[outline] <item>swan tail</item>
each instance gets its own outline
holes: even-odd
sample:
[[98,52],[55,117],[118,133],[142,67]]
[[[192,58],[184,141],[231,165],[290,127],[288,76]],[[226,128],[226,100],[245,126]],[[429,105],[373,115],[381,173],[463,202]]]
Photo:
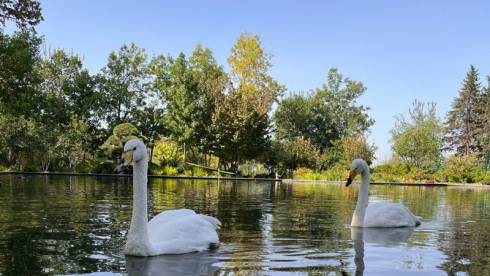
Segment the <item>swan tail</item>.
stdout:
[[200,214],[201,217],[209,222],[213,225],[215,229],[220,229],[221,225],[221,222],[217,219],[213,217],[205,215]]

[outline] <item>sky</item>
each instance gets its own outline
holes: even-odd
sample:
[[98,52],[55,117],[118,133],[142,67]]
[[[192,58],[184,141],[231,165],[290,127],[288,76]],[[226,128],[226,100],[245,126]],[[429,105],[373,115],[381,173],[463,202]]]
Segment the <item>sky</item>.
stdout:
[[390,130],[394,125],[396,115],[406,114],[415,99],[437,103],[438,116],[444,118],[471,64],[479,70],[482,83],[490,72],[490,1],[427,1],[423,0],[401,1],[285,1],[242,1],[226,0],[192,1],[50,0],[41,2],[44,20],[37,28],[39,34],[44,35],[47,48],[63,48],[78,54],[82,57],[85,65],[94,74],[106,64],[109,53],[124,44],[133,42],[146,49],[149,55],[191,53],[197,43],[211,49],[219,63],[225,65],[233,45],[240,34],[246,32],[259,35],[266,51],[273,54],[271,75],[292,93],[306,92],[324,84],[329,67],[337,67],[344,76],[364,83],[368,89],[357,103],[370,107],[369,114],[375,121],[368,138],[378,147],[376,156],[379,163],[391,157]]

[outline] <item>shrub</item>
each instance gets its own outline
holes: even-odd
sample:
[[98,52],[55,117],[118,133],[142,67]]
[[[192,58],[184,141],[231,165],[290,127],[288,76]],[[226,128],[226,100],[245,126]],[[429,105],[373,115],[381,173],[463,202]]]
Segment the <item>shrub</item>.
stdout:
[[178,175],[178,171],[177,168],[170,166],[164,166],[162,167],[156,167],[152,168],[152,174],[159,175],[164,175],[171,176]]
[[183,162],[183,153],[180,148],[176,141],[174,141],[168,138],[162,138],[156,142],[154,147],[153,154],[152,162],[161,166],[169,166],[176,167],[180,166]]
[[467,183],[472,183],[476,181],[478,173],[482,170],[480,162],[475,154],[471,154],[464,156],[454,155],[448,158],[445,163],[445,175],[450,182]]
[[488,185],[490,185],[490,171],[482,171],[478,173],[476,177],[476,182]]
[[184,175],[187,176],[192,176],[199,177],[208,176],[208,174],[206,170],[198,167],[192,167],[184,171]]

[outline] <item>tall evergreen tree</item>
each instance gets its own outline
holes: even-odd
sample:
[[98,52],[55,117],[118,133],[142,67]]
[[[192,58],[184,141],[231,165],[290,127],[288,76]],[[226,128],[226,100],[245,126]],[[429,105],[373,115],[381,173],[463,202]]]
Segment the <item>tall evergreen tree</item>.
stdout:
[[481,91],[479,79],[479,74],[476,68],[471,65],[461,88],[459,92],[459,96],[455,98],[452,105],[452,109],[448,112],[446,124],[446,135],[445,140],[447,149],[455,151],[463,155],[467,155],[473,152],[480,153],[481,151],[481,146],[479,142],[478,135],[482,127],[481,114],[481,108],[479,104],[481,101]]
[[490,152],[490,123],[489,125],[490,119],[490,76],[487,76],[487,85],[482,90],[479,106],[481,112],[480,116],[480,120],[482,124],[481,131],[478,136],[480,144],[482,147],[484,152]]

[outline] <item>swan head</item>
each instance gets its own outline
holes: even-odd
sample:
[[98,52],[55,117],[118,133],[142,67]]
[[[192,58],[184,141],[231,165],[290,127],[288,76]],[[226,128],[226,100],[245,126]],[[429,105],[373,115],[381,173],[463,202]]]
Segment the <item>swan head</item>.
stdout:
[[369,167],[365,160],[359,159],[354,159],[350,167],[349,176],[347,180],[346,187],[352,184],[353,180],[357,174],[361,174],[361,175],[366,173],[369,172]]
[[123,156],[125,163],[125,164],[129,164],[132,162],[139,162],[143,160],[147,160],[148,158],[146,147],[144,143],[141,140],[137,139],[132,139],[128,141],[125,143],[123,151]]

